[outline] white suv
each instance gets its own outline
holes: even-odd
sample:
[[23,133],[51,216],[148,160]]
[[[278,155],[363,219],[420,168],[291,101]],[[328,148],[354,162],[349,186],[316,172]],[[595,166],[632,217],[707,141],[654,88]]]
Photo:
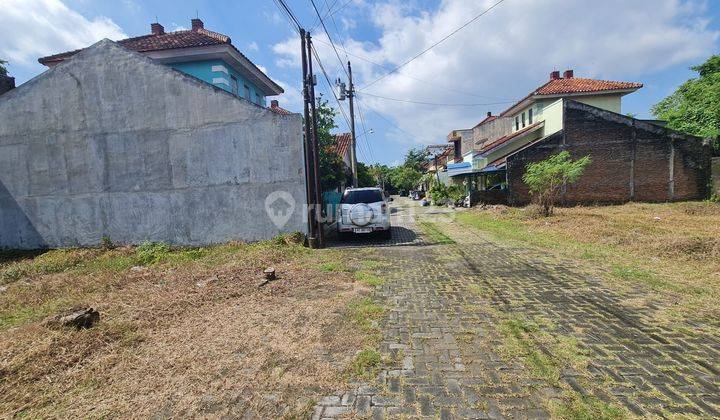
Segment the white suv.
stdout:
[[378,231],[382,232],[384,237],[391,238],[390,221],[390,212],[389,205],[381,188],[348,188],[345,191],[338,207],[337,224],[339,233],[370,233]]

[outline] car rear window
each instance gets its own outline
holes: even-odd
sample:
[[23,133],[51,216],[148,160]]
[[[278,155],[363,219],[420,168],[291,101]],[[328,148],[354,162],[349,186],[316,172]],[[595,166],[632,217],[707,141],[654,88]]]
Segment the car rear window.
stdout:
[[346,191],[342,198],[341,203],[348,204],[356,204],[363,203],[367,204],[372,203],[383,201],[383,196],[381,190],[356,190],[352,191]]

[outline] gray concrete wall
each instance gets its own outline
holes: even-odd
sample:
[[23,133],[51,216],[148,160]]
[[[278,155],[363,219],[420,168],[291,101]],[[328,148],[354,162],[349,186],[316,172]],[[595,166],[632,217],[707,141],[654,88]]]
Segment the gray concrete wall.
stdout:
[[512,133],[513,125],[513,119],[509,117],[499,117],[494,120],[474,128],[472,140],[474,145],[474,150],[480,150],[485,144],[489,144],[503,136]]
[[[159,64],[106,39],[0,97],[0,247],[23,249],[98,245],[105,235],[117,243],[163,242],[181,245],[200,245],[230,241],[267,239],[282,232],[307,231],[302,209],[306,202],[301,115],[280,115],[237,98],[220,89]],[[266,211],[266,196],[276,191],[286,191],[296,204],[288,223],[278,229]]]

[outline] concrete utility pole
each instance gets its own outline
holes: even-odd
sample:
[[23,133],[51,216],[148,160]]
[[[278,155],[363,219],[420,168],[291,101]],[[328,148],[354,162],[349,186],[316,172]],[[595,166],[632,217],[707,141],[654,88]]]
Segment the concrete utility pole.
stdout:
[[324,247],[324,230],[322,222],[322,193],[321,188],[319,162],[319,150],[317,114],[315,100],[315,78],[313,73],[312,58],[312,39],[309,32],[305,34],[307,39],[308,71],[308,82],[311,102],[310,107],[312,115],[312,150],[314,173],[314,190],[315,194],[314,207],[314,219],[316,226],[317,247],[321,248]]
[[348,60],[348,65],[349,87],[348,91],[350,115],[351,131],[351,144],[350,155],[353,187],[357,187],[358,185],[357,167],[356,146],[355,118],[354,113],[354,98],[355,94],[352,73],[351,63]]
[[340,91],[340,96],[338,99],[342,101],[349,97],[350,122],[351,136],[350,155],[352,179],[352,187],[358,187],[357,167],[356,146],[355,115],[354,117],[354,99],[355,93],[352,75],[351,63],[348,60],[348,69],[349,85],[346,89],[344,82],[343,84],[340,79],[337,79],[337,84]]
[[314,167],[312,157],[312,140],[310,112],[309,103],[310,105],[310,96],[308,78],[307,56],[306,43],[306,33],[304,29],[300,29],[303,84],[304,122],[304,134],[305,139],[304,143],[306,179],[306,190],[308,207],[307,211],[308,231],[308,246],[314,247],[316,240],[316,227],[312,204],[315,200],[314,185]]

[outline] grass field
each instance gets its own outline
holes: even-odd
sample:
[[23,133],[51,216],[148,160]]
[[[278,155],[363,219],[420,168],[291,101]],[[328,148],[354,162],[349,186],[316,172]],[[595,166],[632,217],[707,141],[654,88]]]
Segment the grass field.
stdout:
[[[299,245],[279,240],[250,245],[238,244],[192,249],[173,249],[157,244],[111,249],[56,250],[44,253],[2,254],[0,262],[0,416],[57,417],[227,417],[301,418],[312,412],[314,399],[342,387],[347,379],[378,368],[372,352],[378,338],[375,325],[384,310],[367,295],[372,285],[381,281],[358,273],[360,269],[340,266],[345,259],[338,251],[311,252]],[[94,328],[80,331],[48,327],[42,322],[46,317],[78,307],[94,307],[101,312],[101,320]],[[276,267],[279,279],[262,286],[262,270],[269,266]]]
[[579,260],[587,261],[589,266],[598,267],[607,272],[619,287],[632,287],[642,284],[669,300],[675,300],[675,311],[696,319],[717,320],[720,316],[720,307],[717,303],[720,298],[720,205],[707,202],[686,202],[681,203],[647,204],[633,203],[615,206],[558,208],[555,215],[548,218],[536,217],[532,208],[513,208],[494,206],[458,213],[457,220],[461,223],[487,232],[498,239],[522,245],[530,245]]

